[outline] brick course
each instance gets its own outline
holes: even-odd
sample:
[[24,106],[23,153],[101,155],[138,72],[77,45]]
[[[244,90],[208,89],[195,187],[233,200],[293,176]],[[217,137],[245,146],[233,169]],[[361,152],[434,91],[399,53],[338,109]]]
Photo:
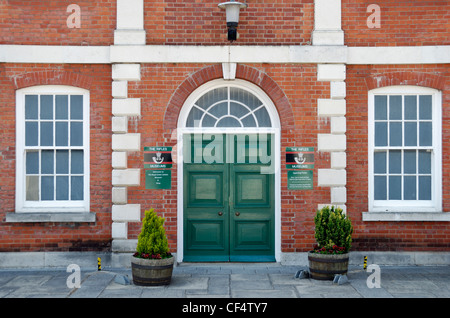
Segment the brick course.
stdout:
[[[92,1],[88,0],[66,1],[57,0],[35,1],[20,0],[8,1],[2,0],[0,3],[0,44],[55,45],[111,45],[114,41],[114,31],[116,23],[116,0]],[[80,8],[81,28],[69,28],[67,25],[67,19],[71,15],[72,11],[68,13],[66,8],[71,4],[77,4]]]
[[[342,0],[342,28],[345,33],[345,44],[349,46],[413,46],[436,45],[450,45],[449,22],[450,3],[447,1],[423,0],[410,1],[404,0],[393,1],[387,0],[376,1],[368,0]],[[367,19],[373,12],[367,12],[367,7],[371,4],[377,4],[380,8],[380,28],[369,28],[367,25]]]

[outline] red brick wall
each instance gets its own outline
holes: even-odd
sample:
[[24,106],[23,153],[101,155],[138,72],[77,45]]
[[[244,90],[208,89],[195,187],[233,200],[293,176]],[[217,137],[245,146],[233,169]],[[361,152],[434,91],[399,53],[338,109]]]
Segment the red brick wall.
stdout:
[[[108,45],[113,44],[114,38],[114,31],[116,24],[116,0],[91,1],[91,0],[64,1],[58,0],[46,0],[40,1],[16,0],[10,1],[0,0],[0,44],[25,44],[48,45]],[[81,28],[69,28],[66,21],[72,12],[67,13],[67,7],[71,4],[77,4],[80,8]]]
[[[0,252],[9,251],[33,251],[106,250],[110,249],[111,231],[111,85],[110,75],[112,68],[108,65],[84,66],[72,65],[19,64],[0,64],[0,112],[2,120],[0,131],[0,240]],[[96,223],[4,223],[6,213],[15,212],[15,132],[15,89],[44,84],[55,85],[70,85],[90,89],[90,169],[91,173],[90,188],[91,212],[96,212]]]
[[[443,210],[450,213],[450,94],[450,74],[448,65],[403,66],[399,65],[390,66],[347,66],[347,134],[347,207],[348,213],[354,224],[354,250],[399,251],[403,250],[416,251],[428,250],[435,251],[450,251],[450,222],[362,222],[362,212],[368,212],[368,157],[367,159],[368,145],[367,103],[369,90],[378,87],[403,84],[425,86],[441,90],[443,98],[442,102],[442,168],[443,172],[442,187]],[[382,78],[379,82],[375,78]]]
[[[389,0],[381,0],[377,1],[369,0],[342,0],[342,28],[345,33],[345,44],[349,46],[411,46],[434,45],[446,45],[450,44],[449,22],[450,2],[443,0],[416,0],[414,1],[402,0],[393,1]],[[367,23],[367,19],[373,12],[367,12],[367,7],[371,4],[377,4],[380,8],[380,19],[381,23],[380,28],[368,28]]]
[[[145,15],[144,20],[147,44],[225,44],[229,43],[226,36],[227,30],[224,10],[217,7],[220,1],[212,0],[199,1],[195,0],[166,0],[162,1],[146,0],[144,6]],[[307,44],[310,39],[313,23],[314,11],[313,0],[262,0],[248,2],[248,8],[240,10],[240,19],[238,31],[241,36],[236,43],[241,44]]]
[[[317,134],[329,132],[328,120],[317,119],[317,98],[329,98],[329,84],[325,82],[317,82],[316,65],[275,65],[257,64],[255,65],[239,65],[235,76],[257,84],[271,97],[282,116],[281,155],[282,181],[281,213],[282,229],[282,251],[287,252],[304,251],[312,248],[314,244],[313,229],[313,217],[318,203],[329,202],[329,188],[317,188],[317,168],[329,168],[329,155],[316,153],[316,162],[314,172],[314,191],[287,191],[287,171],[285,167],[285,148],[291,146],[311,146],[317,148]],[[141,135],[141,146],[175,146],[176,140],[171,140],[171,135],[174,131],[179,110],[185,99],[196,87],[209,80],[222,77],[220,65],[160,65],[146,64],[141,67],[141,81],[129,83],[129,97],[141,97],[141,118],[129,126],[129,132],[139,131]],[[142,215],[145,209],[154,208],[158,213],[166,218],[166,230],[172,250],[176,250],[177,220],[177,169],[175,163],[172,169],[172,190],[146,190],[144,173],[141,174],[141,186],[128,189],[128,203],[141,203]],[[128,157],[128,168],[143,168],[143,152]],[[129,239],[137,238],[141,228],[141,223],[129,223],[128,227]]]

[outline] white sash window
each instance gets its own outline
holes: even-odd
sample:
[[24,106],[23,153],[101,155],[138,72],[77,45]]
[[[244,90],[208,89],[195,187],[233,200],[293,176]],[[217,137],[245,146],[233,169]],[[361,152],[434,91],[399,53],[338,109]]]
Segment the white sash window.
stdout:
[[85,212],[89,210],[89,94],[87,90],[65,86],[38,86],[19,90],[16,96],[17,100],[16,119],[17,131],[16,135],[17,153],[17,161],[16,212]]
[[442,210],[441,203],[441,191],[442,185],[441,168],[442,164],[441,149],[441,96],[438,91],[421,87],[401,86],[373,89],[369,94],[369,211],[382,212],[437,212]]

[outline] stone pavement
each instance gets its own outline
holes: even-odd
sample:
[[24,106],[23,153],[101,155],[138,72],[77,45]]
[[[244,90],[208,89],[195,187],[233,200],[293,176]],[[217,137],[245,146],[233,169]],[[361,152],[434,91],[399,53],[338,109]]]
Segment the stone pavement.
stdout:
[[[450,298],[450,266],[379,266],[379,280],[375,278],[376,271],[364,271],[362,267],[350,266],[346,283],[340,284],[329,281],[320,281],[307,278],[301,279],[295,277],[298,271],[306,268],[269,263],[209,263],[211,264],[183,263],[174,268],[171,284],[167,286],[149,287],[136,286],[131,282],[127,283],[126,279],[131,280],[131,268],[113,269],[105,269],[101,271],[80,269],[80,287],[69,288],[77,281],[71,275],[77,273],[63,269],[25,269],[21,270],[7,269],[0,270],[0,298],[175,298],[179,299],[196,298],[251,298],[255,299],[284,298],[290,299],[295,298]],[[374,284],[380,282],[379,288]]]

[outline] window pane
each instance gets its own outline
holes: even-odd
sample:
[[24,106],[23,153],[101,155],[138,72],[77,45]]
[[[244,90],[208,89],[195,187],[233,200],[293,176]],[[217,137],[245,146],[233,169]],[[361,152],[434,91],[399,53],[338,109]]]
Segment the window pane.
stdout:
[[404,179],[404,200],[416,200],[416,177],[414,176],[405,176]]
[[427,95],[423,96],[419,96],[419,119],[427,119],[431,120],[432,118],[432,100],[431,95]]
[[71,122],[70,127],[70,145],[73,146],[83,146],[83,123],[81,122]]
[[56,140],[55,141],[56,146],[67,146],[68,144],[68,123],[66,122],[56,122],[55,124],[56,128],[55,137]]
[[239,104],[232,102],[230,102],[230,114],[235,116],[238,118],[240,118],[249,113],[249,110],[243,106]]
[[386,120],[387,118],[387,96],[376,96],[374,97],[375,105],[375,120]]
[[207,93],[198,99],[195,104],[202,108],[206,110],[208,107],[217,102],[223,100],[227,100],[228,98],[228,88],[226,87],[221,87],[223,88],[218,88],[211,91]]
[[53,119],[53,96],[51,95],[41,95],[40,98],[40,118],[43,119]]
[[38,130],[38,123],[36,122],[26,122],[25,125],[25,145],[28,146],[37,146],[38,144],[38,135],[39,137]]
[[43,150],[41,153],[41,173],[44,174],[53,174],[54,168],[54,151],[52,150]]
[[72,150],[71,153],[71,173],[74,174],[81,174],[84,172],[83,155],[83,151],[81,150]]
[[386,192],[386,177],[384,176],[375,176],[374,179],[374,199],[377,200],[386,200],[387,197]]
[[419,173],[422,174],[431,174],[431,152],[425,151],[419,151]]
[[52,176],[42,176],[41,179],[41,200],[53,200],[54,198],[54,177]]
[[386,173],[386,152],[375,152],[374,155],[374,173]]
[[68,150],[57,150],[56,153],[56,173],[59,174],[68,174],[69,172],[69,168],[68,170],[69,164],[69,157]]
[[431,177],[429,176],[419,176],[419,200],[431,200]]
[[258,126],[261,127],[271,127],[271,122],[270,117],[266,109],[266,108],[263,107],[254,112],[254,113],[258,122]]
[[402,123],[396,122],[390,122],[389,126],[390,130],[389,134],[390,146],[402,146]]
[[27,152],[26,155],[26,174],[39,174],[39,152]]
[[375,146],[387,146],[387,123],[383,122],[376,122],[375,125]]
[[415,122],[405,122],[405,146],[416,146],[417,144],[417,123]]
[[401,200],[401,177],[399,176],[390,176],[389,179],[389,200]]
[[253,118],[252,114],[241,119],[242,123],[244,127],[256,127],[256,123],[254,117]]
[[83,96],[81,95],[71,95],[70,98],[70,118],[73,120],[82,120],[83,118]]
[[230,88],[230,99],[232,100],[236,100],[241,102],[248,106],[251,110],[253,110],[262,105],[262,102],[255,96],[247,91],[237,88]]
[[389,154],[389,173],[401,173],[401,151],[397,150],[399,151],[390,151]]
[[186,126],[189,127],[199,127],[199,122],[203,113],[203,112],[195,107],[193,107],[190,112],[186,122]]
[[39,199],[39,176],[27,176],[26,179],[26,200],[29,201],[38,201]]
[[401,120],[402,118],[402,96],[390,96],[389,99],[389,119],[392,120]]
[[40,125],[40,145],[43,146],[53,146],[53,122],[41,122]]
[[223,117],[217,122],[216,127],[242,127],[241,123],[236,119],[233,117],[226,116],[228,117]]
[[83,177],[81,176],[75,176],[71,177],[71,200],[83,200]]
[[25,119],[38,119],[38,96],[36,95],[26,95],[25,98]]
[[68,200],[69,198],[69,177],[67,176],[57,176],[56,179],[56,200]]
[[206,114],[203,119],[202,122],[202,127],[214,127],[216,122],[216,119],[207,114]]
[[68,119],[68,96],[66,95],[58,95],[56,96],[55,97],[55,118],[58,119]]
[[409,120],[413,120],[417,119],[417,97],[415,96],[405,96],[405,119]]
[[422,146],[432,146],[432,123],[430,122],[420,122],[419,125],[419,145]]
[[404,153],[404,173],[407,174],[415,174],[416,172],[416,151],[414,150],[405,150]]
[[220,103],[209,109],[208,113],[219,118],[228,114],[228,103],[224,102],[225,103]]

